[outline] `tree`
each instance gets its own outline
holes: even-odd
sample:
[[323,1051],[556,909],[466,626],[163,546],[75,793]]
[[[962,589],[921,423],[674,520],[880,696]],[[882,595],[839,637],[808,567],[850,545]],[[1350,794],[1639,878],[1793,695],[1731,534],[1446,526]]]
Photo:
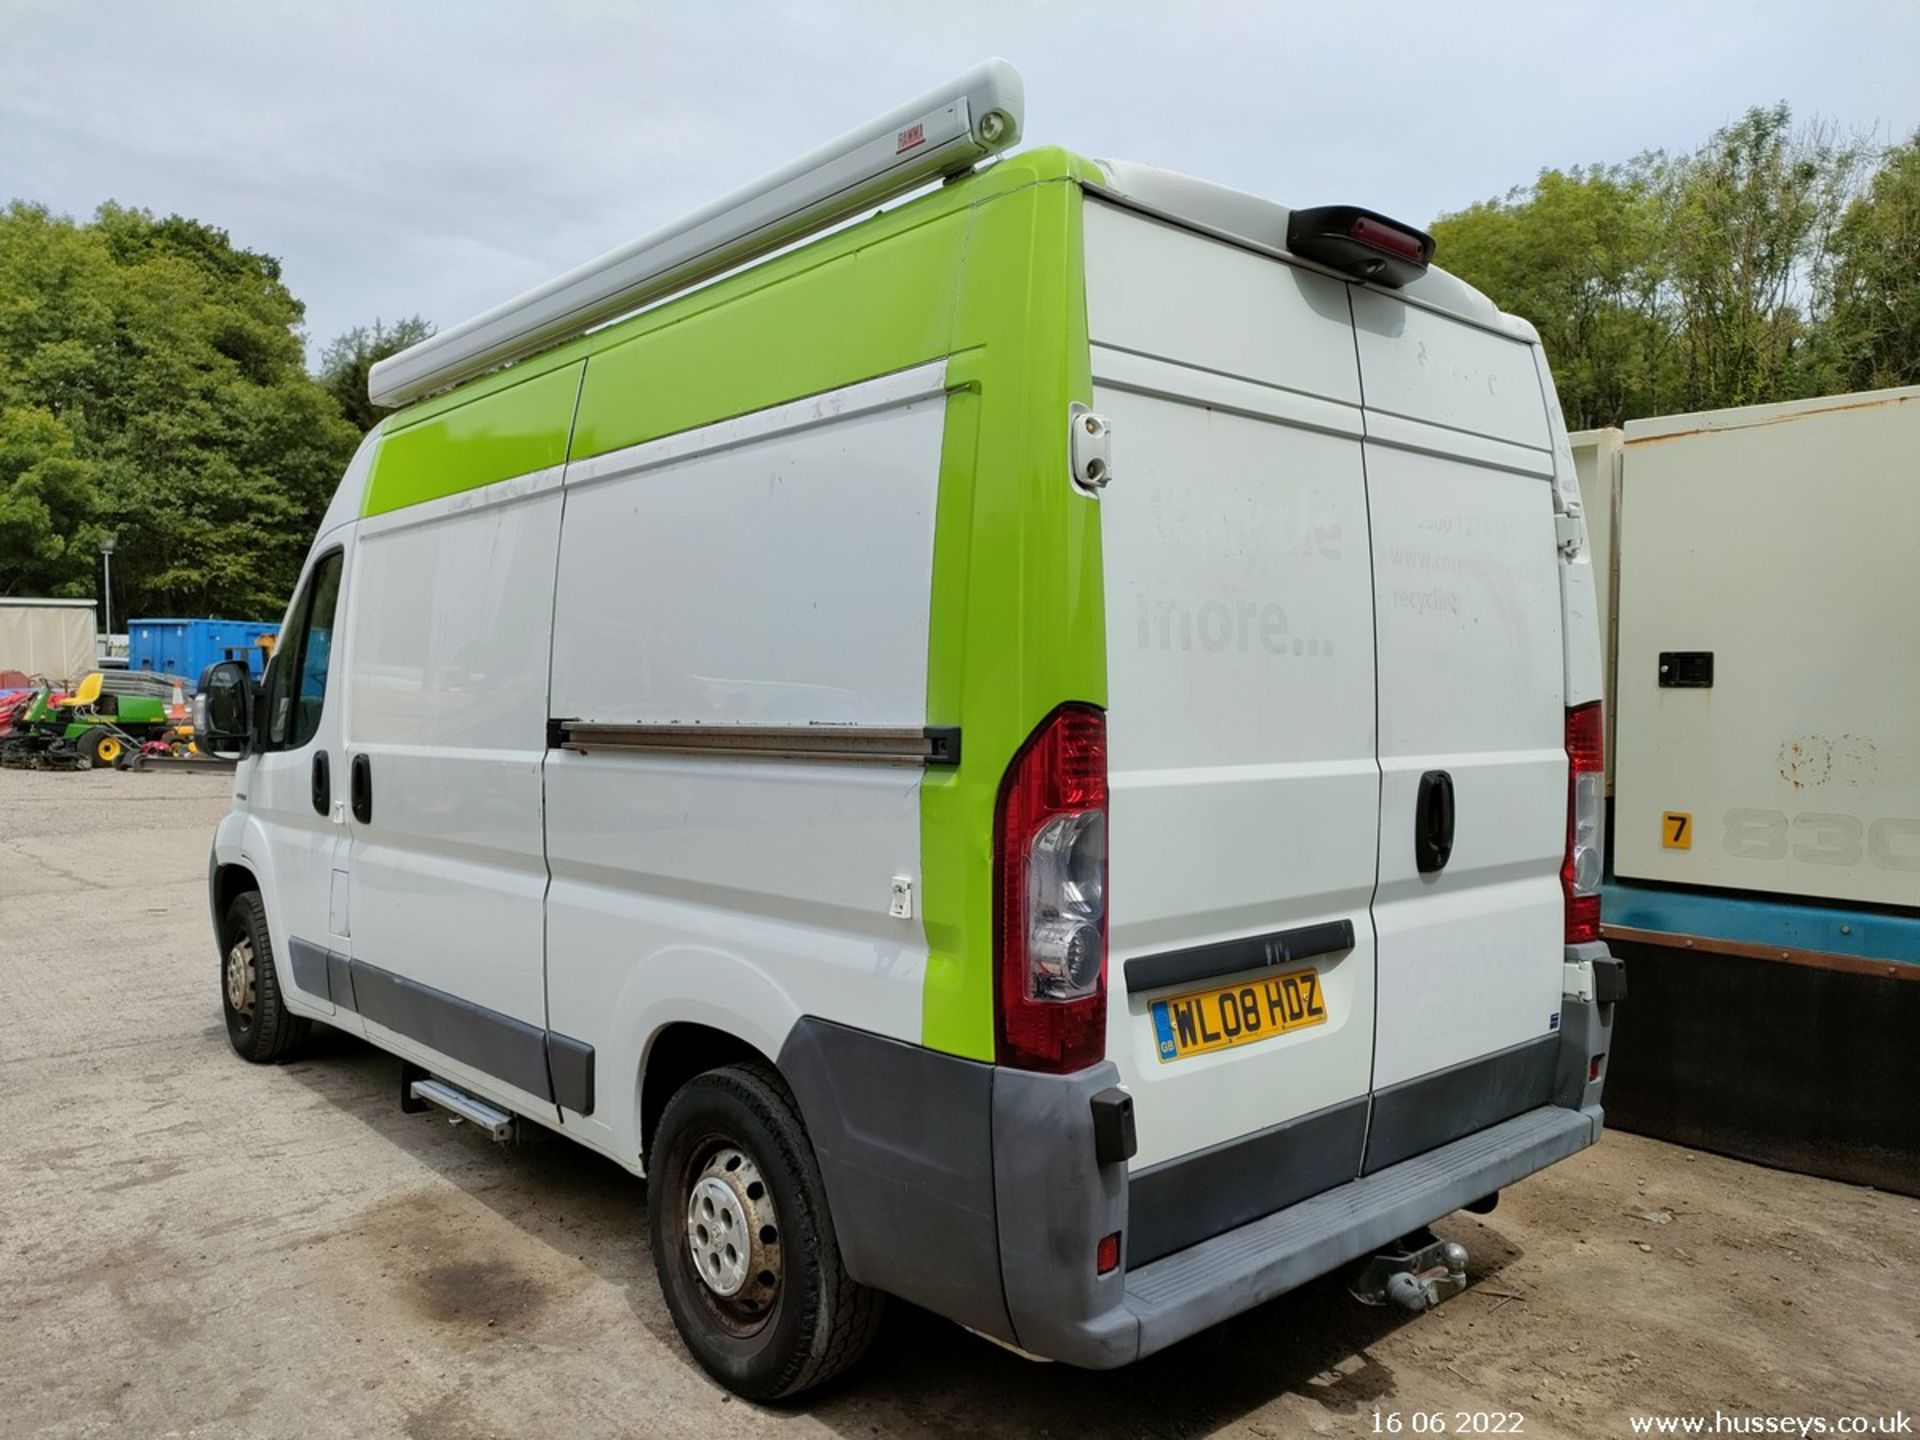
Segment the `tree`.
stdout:
[[[116,614],[278,614],[357,436],[331,397],[304,368],[303,307],[284,285],[278,260],[235,246],[225,232],[196,221],[106,205],[85,225],[19,202],[0,212],[0,406],[19,459],[0,458],[0,488],[22,544],[0,544],[0,592],[93,593],[98,536],[115,534]],[[45,505],[56,546],[32,539],[38,505]]]
[[56,415],[39,407],[10,407],[0,411],[0,558],[0,594],[74,595],[90,593],[85,583],[77,583],[73,558],[80,557],[80,580],[89,579],[97,535],[90,533],[94,477],[91,465],[75,456],[73,439]]
[[1812,365],[1812,338],[1821,317],[1815,312],[1831,265],[1831,237],[1860,171],[1864,148],[1835,140],[1829,127],[1818,124],[1795,130],[1787,105],[1750,109],[1742,119],[1715,133],[1700,151],[1672,165],[1660,194],[1664,243],[1669,265],[1682,370],[1677,409],[1688,410],[1757,403],[1813,393],[1820,387]]
[[365,435],[388,410],[374,405],[368,396],[368,373],[374,364],[433,335],[433,325],[417,315],[402,319],[389,328],[376,318],[371,326],[358,326],[340,335],[328,345],[321,358],[320,382],[332,395],[343,414]]
[[1826,355],[1837,388],[1864,389],[1920,383],[1920,136],[1919,132],[1907,144],[1890,149],[1867,190],[1848,207],[1835,233]]
[[[1571,426],[1614,424],[1636,416],[1780,400],[1825,392],[1835,384],[1828,333],[1842,303],[1851,303],[1856,372],[1869,329],[1905,355],[1914,343],[1888,317],[1885,298],[1908,256],[1882,234],[1913,234],[1892,221],[1878,228],[1852,199],[1868,156],[1858,140],[1842,141],[1820,122],[1796,127],[1785,104],[1752,110],[1687,156],[1649,153],[1623,165],[1543,172],[1532,186],[1435,221],[1439,262],[1537,326]],[[1900,214],[1903,190],[1889,180],[1886,215]],[[1843,245],[1854,255],[1845,285],[1838,280]]]

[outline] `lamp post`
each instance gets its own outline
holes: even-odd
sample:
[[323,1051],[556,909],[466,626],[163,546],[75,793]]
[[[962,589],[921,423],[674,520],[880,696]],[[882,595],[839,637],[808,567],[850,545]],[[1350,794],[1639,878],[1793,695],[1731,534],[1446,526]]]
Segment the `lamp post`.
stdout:
[[107,643],[110,649],[112,631],[111,616],[111,558],[115,545],[115,537],[110,534],[102,536],[99,545],[104,567],[103,600],[105,627]]

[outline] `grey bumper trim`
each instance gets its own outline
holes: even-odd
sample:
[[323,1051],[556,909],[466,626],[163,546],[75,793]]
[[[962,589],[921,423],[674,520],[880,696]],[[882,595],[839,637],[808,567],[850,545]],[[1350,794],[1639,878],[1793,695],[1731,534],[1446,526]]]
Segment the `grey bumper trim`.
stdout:
[[[1126,1274],[1125,1306],[1138,1322],[1138,1347],[1124,1359],[1138,1358],[1268,1300],[1592,1144],[1601,1130],[1599,1113],[1546,1107],[1534,1110],[1327,1192]],[[1061,1359],[1098,1366],[1117,1363],[1105,1347],[1092,1347],[1086,1356],[1052,1351]]]
[[1556,1066],[1564,1041],[1558,1032],[1375,1091],[1361,1174],[1369,1174],[1543,1104],[1553,1098]]

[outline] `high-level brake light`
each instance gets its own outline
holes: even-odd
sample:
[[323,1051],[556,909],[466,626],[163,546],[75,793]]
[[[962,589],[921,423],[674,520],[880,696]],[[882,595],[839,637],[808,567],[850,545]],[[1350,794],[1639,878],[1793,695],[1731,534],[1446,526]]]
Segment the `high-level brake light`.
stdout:
[[996,815],[995,846],[996,947],[999,1061],[1018,1068],[1063,1074],[1090,1065],[1105,1055],[1106,991],[1107,768],[1104,714],[1090,706],[1066,705],[1055,711],[1026,742],[1003,780]]
[[1024,113],[1023,83],[1015,68],[994,58],[673,223],[669,224],[485,313],[440,333],[371,367],[368,396],[377,405],[394,407],[559,342],[941,177],[958,173],[1019,141]]
[[1568,841],[1561,874],[1566,900],[1566,942],[1577,943],[1598,940],[1601,909],[1600,891],[1604,864],[1604,747],[1601,703],[1596,701],[1566,711],[1566,746],[1569,762]]
[[1393,287],[1403,286],[1427,272],[1436,243],[1426,232],[1372,211],[1352,206],[1328,206],[1293,210],[1288,219],[1287,246],[1292,252],[1358,278]]

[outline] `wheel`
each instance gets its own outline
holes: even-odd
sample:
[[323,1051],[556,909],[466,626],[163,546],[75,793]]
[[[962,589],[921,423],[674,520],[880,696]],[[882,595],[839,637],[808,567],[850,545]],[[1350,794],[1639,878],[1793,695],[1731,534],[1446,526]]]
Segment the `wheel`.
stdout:
[[820,1173],[792,1097],[772,1067],[758,1063],[733,1065],[695,1076],[670,1099],[656,1130],[648,1170],[648,1207],[654,1262],[666,1300],[680,1334],[701,1365],[725,1387],[747,1399],[765,1401],[791,1396],[836,1376],[863,1355],[876,1335],[886,1297],[851,1280],[841,1261]]
[[113,731],[103,726],[96,726],[82,733],[77,742],[80,755],[93,767],[112,767],[126,751],[125,742]]
[[293,1057],[308,1035],[311,1021],[290,1013],[280,993],[263,903],[256,891],[246,891],[237,897],[229,908],[221,933],[221,983],[223,1007],[230,1040],[236,1053],[253,1063],[277,1063]]

